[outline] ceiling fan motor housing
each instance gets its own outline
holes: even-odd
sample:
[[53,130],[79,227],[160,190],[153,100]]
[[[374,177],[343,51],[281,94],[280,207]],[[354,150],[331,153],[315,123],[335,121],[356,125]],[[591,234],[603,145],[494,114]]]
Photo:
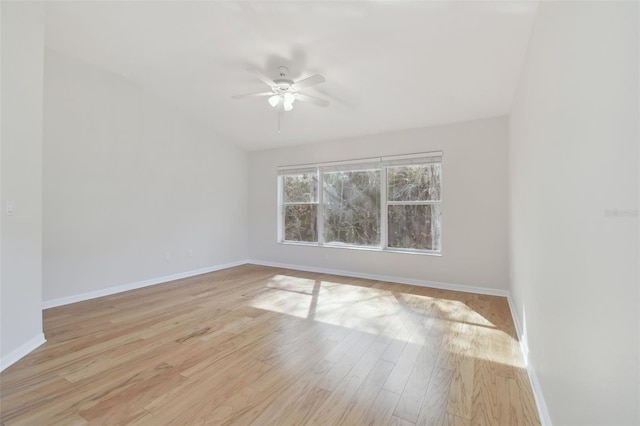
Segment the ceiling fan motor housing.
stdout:
[[272,88],[275,92],[282,93],[289,92],[293,92],[292,88],[290,87],[295,83],[291,80],[287,79],[277,79],[273,81],[275,83],[272,87]]

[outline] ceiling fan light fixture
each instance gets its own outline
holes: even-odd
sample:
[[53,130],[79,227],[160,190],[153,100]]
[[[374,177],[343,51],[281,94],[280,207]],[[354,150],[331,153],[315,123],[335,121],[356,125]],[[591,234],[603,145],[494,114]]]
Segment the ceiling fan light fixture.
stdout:
[[280,96],[278,95],[272,95],[268,100],[269,104],[273,107],[275,108],[278,104],[280,100]]
[[291,93],[285,93],[283,96],[283,101],[284,109],[285,111],[289,111],[293,109],[293,103],[295,100],[295,96]]
[[284,102],[287,103],[293,104],[294,100],[295,102],[295,98],[294,94],[290,93],[285,93],[283,96]]

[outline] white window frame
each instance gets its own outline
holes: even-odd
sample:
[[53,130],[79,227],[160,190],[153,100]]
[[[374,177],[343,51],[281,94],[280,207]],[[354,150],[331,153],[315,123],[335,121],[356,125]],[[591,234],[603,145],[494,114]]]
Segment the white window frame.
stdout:
[[[391,251],[414,252],[442,253],[442,189],[443,185],[442,180],[442,153],[438,156],[426,157],[422,157],[417,162],[414,156],[397,156],[385,162],[385,178],[388,178],[388,169],[391,167],[396,167],[417,165],[440,164],[441,174],[440,200],[395,201],[386,200],[385,210],[386,218],[385,223],[388,227],[388,207],[392,205],[435,205],[439,206],[440,216],[440,232],[438,244],[440,250],[429,250],[394,247],[388,247],[388,232],[385,233],[386,241],[385,249]],[[388,184],[384,190],[386,198],[388,191]]]
[[[278,173],[278,242],[282,243],[293,244],[309,245],[316,246],[320,240],[321,230],[321,220],[320,204],[322,201],[322,191],[319,172],[318,168],[300,166],[293,168],[279,168]],[[284,223],[285,207],[289,205],[316,205],[316,229],[318,242],[311,242],[291,240],[286,240],[284,233]],[[317,191],[317,202],[284,202],[284,176],[304,174],[313,174],[316,173]]]
[[[278,167],[277,205],[278,209],[277,234],[277,242],[283,244],[340,248],[376,251],[381,251],[442,256],[443,252],[442,241],[443,230],[442,221],[443,179],[441,174],[440,200],[402,201],[389,201],[387,196],[388,188],[388,168],[393,166],[412,165],[422,165],[430,163],[439,163],[443,168],[443,152],[434,152],[385,157],[370,158],[335,162]],[[365,246],[334,242],[324,243],[324,199],[324,173],[329,172],[343,171],[374,170],[380,170],[380,246]],[[393,205],[440,205],[440,233],[439,250],[431,250],[404,248],[388,247],[388,208]],[[293,241],[284,239],[284,206],[289,205],[299,205],[302,204],[312,204],[317,205],[316,227],[318,242]],[[284,176],[306,173],[312,173],[315,168],[318,189],[317,203],[284,203]]]
[[[319,179],[322,186],[321,191],[324,195],[324,173],[341,172],[345,172],[368,171],[372,170],[379,171],[381,175],[385,172],[381,168],[379,160],[375,161],[369,159],[350,161],[325,164],[319,167]],[[366,249],[378,250],[382,247],[379,245],[361,245],[338,242],[324,242],[324,202],[321,209],[319,209],[319,221],[323,223],[323,229],[322,240],[319,245],[330,247]]]

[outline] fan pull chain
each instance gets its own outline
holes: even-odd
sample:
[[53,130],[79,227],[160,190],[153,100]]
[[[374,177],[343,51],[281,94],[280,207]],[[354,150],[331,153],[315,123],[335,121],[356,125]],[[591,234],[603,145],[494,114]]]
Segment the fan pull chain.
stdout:
[[282,133],[281,132],[281,117],[282,113],[280,111],[278,114],[278,134]]

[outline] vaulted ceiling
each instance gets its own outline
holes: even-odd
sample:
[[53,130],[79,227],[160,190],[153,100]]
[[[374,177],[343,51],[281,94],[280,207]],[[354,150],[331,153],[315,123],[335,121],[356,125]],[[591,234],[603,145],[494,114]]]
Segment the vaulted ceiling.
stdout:
[[[121,75],[150,92],[177,105],[191,115],[204,122],[218,135],[250,150],[400,130],[503,115],[508,113],[515,92],[535,17],[536,5],[531,2],[423,2],[359,1],[223,2],[173,1],[105,2],[49,2],[46,11],[46,44],[50,48]],[[281,130],[278,134],[278,115],[264,98],[231,99],[232,95],[261,91],[267,86],[245,71],[247,67],[256,67],[275,79],[279,65],[287,65],[293,78],[298,79],[317,73],[324,75],[327,82],[304,92],[331,101],[327,109],[297,101],[294,109],[282,115]]]

